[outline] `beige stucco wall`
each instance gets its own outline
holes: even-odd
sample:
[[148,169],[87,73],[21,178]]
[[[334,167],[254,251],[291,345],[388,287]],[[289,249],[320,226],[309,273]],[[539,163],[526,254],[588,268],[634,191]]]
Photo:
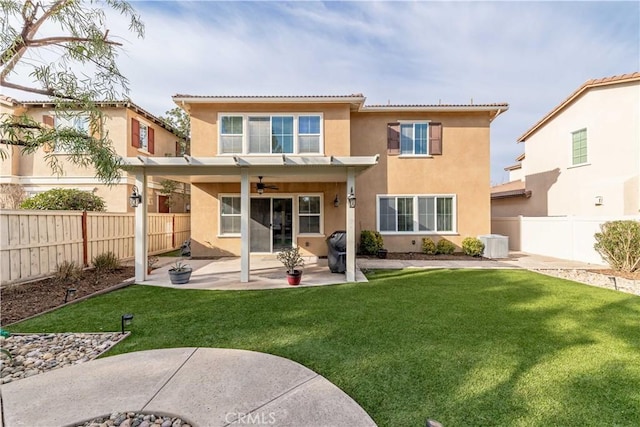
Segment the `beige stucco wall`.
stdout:
[[[131,185],[133,178],[124,173],[120,183],[111,187],[102,184],[95,176],[93,168],[77,166],[65,161],[65,154],[53,154],[63,167],[63,175],[55,176],[45,158],[47,154],[42,150],[30,155],[21,155],[15,148],[11,156],[0,163],[0,176],[6,180],[11,176],[11,182],[22,184],[28,193],[40,192],[53,188],[76,188],[86,191],[93,191],[105,200],[108,212],[120,212],[133,211],[128,205],[128,196],[131,191]],[[139,155],[150,156],[151,154],[131,146],[131,119],[135,118],[154,128],[155,152],[153,156],[175,155],[175,143],[178,139],[175,135],[134,111],[124,107],[104,107],[103,111],[105,119],[104,131],[107,132],[115,150],[120,155],[135,157]],[[149,188],[146,192],[149,212],[157,212],[161,178],[149,177]],[[47,107],[29,107],[27,113],[35,120],[42,122],[44,115],[54,115],[53,110]],[[185,212],[185,204],[180,203],[171,208],[171,212]]]
[[[519,214],[526,216],[578,215],[583,216],[626,215],[637,214],[639,209],[640,135],[640,83],[636,82],[605,87],[593,88],[589,90],[530,137],[525,143],[526,158],[523,163],[527,189],[532,191],[531,199],[520,200]],[[588,165],[571,167],[572,132],[587,128]],[[497,204],[494,213],[498,216],[510,216],[513,212],[511,205],[508,211],[502,211]],[[596,207],[596,196],[602,196],[603,204]]]
[[[294,224],[294,240],[301,249],[303,254],[311,254],[319,256],[323,256],[327,254],[326,238],[335,230],[345,230],[346,224],[345,201],[343,197],[339,207],[335,207],[333,203],[336,194],[345,194],[345,183],[275,183],[278,187],[277,191],[267,191],[261,196],[256,193],[252,193],[251,197],[260,197],[265,198],[272,197],[293,198]],[[240,185],[235,183],[205,184],[192,184],[191,189],[192,211],[191,225],[192,255],[197,257],[239,255],[241,242],[240,237],[218,237],[219,230],[220,210],[219,199],[220,195],[240,194]],[[321,194],[323,202],[322,209],[324,224],[323,234],[297,236],[296,229],[297,196],[306,194]]]
[[191,119],[191,137],[194,142],[191,147],[191,155],[196,156],[213,156],[218,155],[218,114],[223,113],[322,113],[323,119],[324,153],[325,155],[348,156],[350,151],[349,104],[308,104],[302,105],[280,104],[193,104],[190,111]]
[[[352,118],[352,156],[381,154],[379,164],[362,174],[357,180],[357,197],[356,224],[357,230],[376,230],[376,195],[392,194],[427,195],[449,194],[456,195],[457,233],[447,235],[429,234],[383,234],[385,248],[395,252],[421,251],[421,237],[430,237],[437,241],[442,236],[459,246],[464,237],[490,233],[490,181],[489,148],[490,134],[488,113],[445,113],[435,114],[398,112],[394,113],[353,113]],[[411,119],[441,122],[443,126],[443,154],[425,158],[404,158],[400,156],[387,156],[387,123]]]

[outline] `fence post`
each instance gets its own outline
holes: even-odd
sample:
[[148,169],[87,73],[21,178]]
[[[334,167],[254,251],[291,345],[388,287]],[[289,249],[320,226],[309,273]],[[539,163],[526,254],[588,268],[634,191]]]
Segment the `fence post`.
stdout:
[[85,209],[82,214],[82,222],[81,220],[82,228],[83,250],[83,267],[88,267],[88,240],[87,223],[87,219],[88,215]]
[[175,219],[175,215],[176,214],[172,215],[172,248],[173,250],[176,246],[176,238]]

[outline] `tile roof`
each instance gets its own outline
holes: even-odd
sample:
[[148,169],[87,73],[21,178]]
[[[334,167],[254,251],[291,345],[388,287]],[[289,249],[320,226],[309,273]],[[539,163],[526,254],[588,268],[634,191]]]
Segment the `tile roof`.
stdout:
[[517,142],[524,142],[528,138],[553,117],[569,105],[585,92],[592,88],[626,83],[640,81],[640,72],[635,72],[614,76],[596,79],[592,79],[587,81],[548,113],[528,130],[518,138]]
[[531,190],[526,190],[524,181],[519,180],[517,181],[513,181],[498,185],[491,188],[491,199],[499,199],[517,197],[523,197],[527,198],[531,197]]

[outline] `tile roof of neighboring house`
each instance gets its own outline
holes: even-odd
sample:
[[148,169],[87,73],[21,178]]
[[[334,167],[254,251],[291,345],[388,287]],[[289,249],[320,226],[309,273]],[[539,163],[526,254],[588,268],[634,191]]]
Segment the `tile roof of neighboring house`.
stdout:
[[592,88],[607,86],[639,81],[640,83],[640,72],[636,72],[626,74],[596,79],[592,79],[587,81],[541,119],[522,135],[518,138],[517,142],[523,142],[528,138],[553,117],[568,106],[585,92]]
[[491,188],[491,199],[499,199],[515,197],[523,197],[527,198],[531,197],[531,190],[526,190],[524,181],[519,180],[517,181],[513,181],[495,186]]
[[[131,101],[125,100],[116,100],[114,101],[110,101],[98,102],[99,105],[103,107],[123,107],[128,108],[134,111],[179,137],[180,132],[164,120],[154,115]],[[52,106],[55,104],[51,101],[47,100],[19,101],[9,98],[15,103],[27,106]]]

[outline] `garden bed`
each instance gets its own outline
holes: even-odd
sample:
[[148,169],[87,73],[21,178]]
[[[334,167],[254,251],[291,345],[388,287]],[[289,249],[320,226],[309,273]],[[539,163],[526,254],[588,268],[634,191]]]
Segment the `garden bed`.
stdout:
[[121,267],[111,273],[103,273],[97,276],[94,270],[84,270],[81,274],[80,278],[72,283],[60,282],[53,278],[44,279],[33,282],[6,286],[0,289],[0,299],[2,303],[2,309],[0,324],[4,326],[52,309],[64,304],[67,289],[72,288],[76,289],[76,295],[70,301],[79,299],[113,287],[135,276],[134,267]]
[[[479,257],[473,257],[466,255],[463,253],[445,254],[431,255],[420,252],[388,252],[386,258],[392,260],[422,260],[461,261],[473,261],[486,260],[489,258]],[[377,259],[378,257],[374,255],[360,255],[359,253],[358,257],[372,259]]]

